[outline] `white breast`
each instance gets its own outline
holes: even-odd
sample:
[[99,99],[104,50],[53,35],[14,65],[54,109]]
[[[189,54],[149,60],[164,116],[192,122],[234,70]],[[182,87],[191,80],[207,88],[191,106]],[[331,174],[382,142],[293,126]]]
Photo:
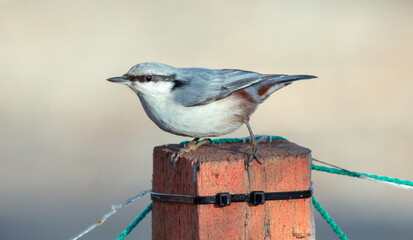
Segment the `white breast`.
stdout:
[[137,93],[146,112],[152,121],[156,123],[158,127],[168,132],[179,135],[186,136],[203,138],[204,137],[212,137],[227,134],[239,128],[243,124],[237,119],[244,113],[239,107],[239,99],[231,96],[224,99],[201,106],[185,107],[174,102],[166,92],[168,91],[166,83],[156,88],[156,94],[152,88],[141,89]]

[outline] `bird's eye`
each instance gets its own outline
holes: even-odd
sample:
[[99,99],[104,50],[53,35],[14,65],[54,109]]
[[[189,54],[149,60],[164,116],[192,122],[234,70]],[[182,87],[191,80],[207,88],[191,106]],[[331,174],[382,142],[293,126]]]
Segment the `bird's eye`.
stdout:
[[145,75],[145,80],[147,81],[151,81],[152,79],[152,75]]

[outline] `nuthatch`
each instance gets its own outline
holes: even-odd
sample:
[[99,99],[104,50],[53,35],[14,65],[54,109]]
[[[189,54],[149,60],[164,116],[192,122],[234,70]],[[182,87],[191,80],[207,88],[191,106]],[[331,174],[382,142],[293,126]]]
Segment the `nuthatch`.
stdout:
[[[227,134],[236,130],[244,123],[247,127],[251,138],[252,152],[246,160],[247,167],[254,158],[258,162],[258,150],[256,140],[249,124],[250,115],[254,112],[258,105],[268,98],[272,93],[296,80],[316,78],[315,76],[307,75],[263,74],[249,71],[230,69],[182,68],[177,68],[156,62],[148,62],[135,65],[124,75],[107,79],[109,81],[126,85],[138,95],[142,105],[150,119],[162,130],[181,136],[186,136],[194,138],[185,148],[181,148],[172,158],[174,165],[179,158],[185,154],[198,148],[209,141],[208,138]],[[200,138],[207,138],[199,142]]]

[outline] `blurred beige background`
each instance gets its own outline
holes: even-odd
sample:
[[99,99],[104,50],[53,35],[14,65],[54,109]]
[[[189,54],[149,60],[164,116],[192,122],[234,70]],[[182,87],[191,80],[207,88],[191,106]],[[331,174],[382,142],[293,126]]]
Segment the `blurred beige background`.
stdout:
[[[52,1],[2,0],[0,4],[0,191],[0,239],[67,239],[98,219],[109,207],[151,186],[152,146],[189,140],[163,132],[154,125],[145,114],[136,96],[126,87],[106,82],[106,78],[123,74],[134,64],[147,61],[157,61],[180,67],[237,68],[267,73],[316,74],[319,79],[295,83],[277,92],[264,103],[252,117],[251,125],[257,134],[279,135],[313,150],[313,157],[353,170],[413,180],[413,152],[413,95],[413,3],[409,1],[223,1]],[[413,221],[412,192],[361,180],[318,172],[314,172],[315,194],[351,239],[410,239]],[[83,239],[114,239],[149,202],[148,198],[121,211],[106,223]],[[150,221],[149,217],[131,234],[130,239],[150,239]],[[318,239],[336,239],[334,234],[317,215]],[[249,134],[243,127],[228,137],[243,137]]]

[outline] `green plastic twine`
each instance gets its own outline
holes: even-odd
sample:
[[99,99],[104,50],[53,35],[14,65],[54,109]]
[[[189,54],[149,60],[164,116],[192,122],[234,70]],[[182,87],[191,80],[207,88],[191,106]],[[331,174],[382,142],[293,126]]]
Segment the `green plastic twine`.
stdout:
[[342,240],[347,240],[349,239],[331,217],[322,206],[316,199],[313,195],[312,200],[313,205],[315,208],[325,220],[334,231],[339,237]]
[[141,222],[152,209],[152,203],[150,203],[139,215],[128,227],[124,230],[116,240],[124,240],[127,235]]
[[[242,142],[245,143],[250,142],[250,137],[246,137],[244,138],[226,138],[214,139],[212,140],[212,144],[231,143],[238,143]],[[269,141],[271,142],[275,140],[288,140],[284,138],[279,136],[260,135],[256,135],[255,138],[257,140],[264,138]],[[190,141],[184,141],[179,144],[185,147],[186,147],[189,142],[190,144]]]
[[312,164],[312,166],[311,166],[313,170],[321,171],[330,173],[344,175],[354,177],[359,177],[359,178],[363,176],[385,182],[389,182],[397,184],[402,185],[413,187],[413,181],[403,180],[401,179],[388,177],[364,173],[358,173],[360,172],[342,170],[342,169],[333,168]]

